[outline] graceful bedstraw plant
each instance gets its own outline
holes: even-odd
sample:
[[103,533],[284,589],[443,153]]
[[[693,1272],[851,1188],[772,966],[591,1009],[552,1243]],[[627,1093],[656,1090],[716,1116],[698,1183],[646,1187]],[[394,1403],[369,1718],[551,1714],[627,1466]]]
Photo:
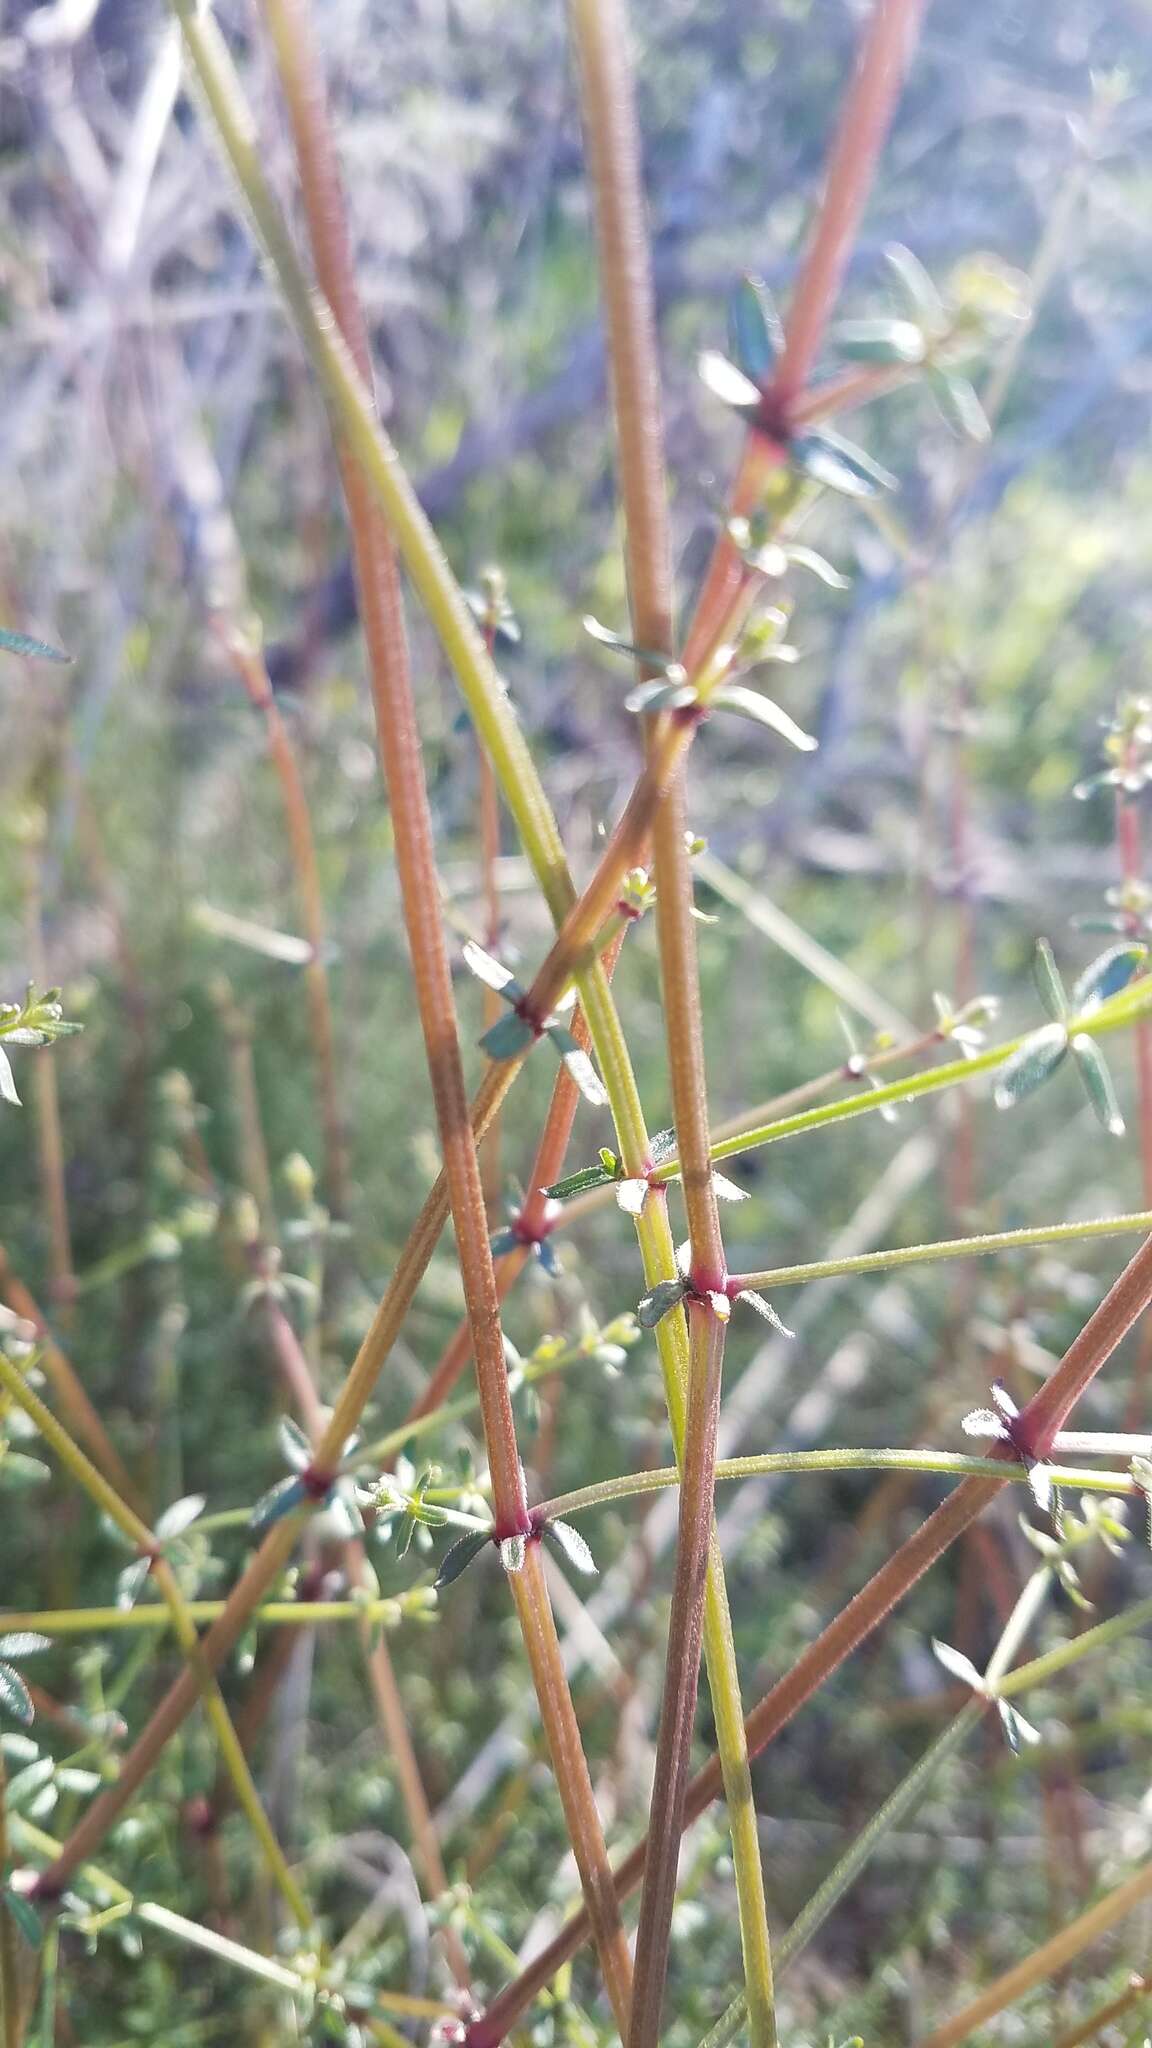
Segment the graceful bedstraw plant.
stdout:
[[[153,1579],[183,1664],[121,1762],[61,1841],[24,1829],[41,1910],[86,1887],[274,1990],[319,2040],[395,2039],[395,2019],[432,2019],[473,2048],[494,2048],[591,1934],[616,2033],[631,2048],[655,2048],[664,2021],[682,1833],[712,1800],[726,1800],[743,1985],[736,2023],[758,2048],[780,2040],[776,1986],[795,1928],[775,1947],[749,1765],[1005,1486],[1028,1484],[1041,1507],[1059,1510],[1062,1487],[1146,1490],[1147,1440],[1118,1449],[1124,1472],[1072,1467],[1068,1416],[1152,1297],[1152,1252],[1146,1242],[1023,1410],[1001,1388],[964,1426],[987,1435],[992,1455],[856,1447],[717,1458],[731,1304],[743,1300],[784,1330],[768,1296],[825,1279],[1150,1229],[1149,1210],[732,1272],[719,1203],[739,1195],[716,1161],[863,1115],[889,1116],[936,1092],[992,1085],[997,1106],[1012,1110],[1070,1059],[1106,1132],[1124,1131],[1099,1037],[1147,1017],[1146,947],[1130,930],[1066,990],[1047,945],[1037,955],[1045,1025],[999,1045],[986,1042],[991,1006],[941,999],[916,1037],[857,1047],[795,1102],[763,1105],[720,1133],[711,1124],[685,782],[716,714],[751,720],[770,758],[816,747],[790,706],[790,679],[805,645],[804,582],[840,591],[846,580],[811,542],[829,493],[868,502],[899,480],[832,421],[904,385],[924,389],[955,430],[979,441],[989,430],[970,371],[1029,311],[1020,278],[988,260],[961,267],[939,288],[907,249],[888,252],[897,308],[841,320],[839,291],[918,25],[917,0],[877,0],[786,313],[749,277],[731,295],[728,353],[702,357],[703,382],[741,421],[747,437],[694,612],[677,631],[655,318],[626,27],[617,0],[572,0],[608,347],[629,618],[618,627],[584,621],[595,642],[633,670],[619,701],[634,715],[641,761],[634,789],[578,891],[547,795],[495,662],[512,623],[503,582],[490,574],[472,597],[458,587],[378,415],[330,124],[304,0],[266,0],[263,9],[298,165],[310,259],[305,263],[265,175],[264,156],[222,33],[208,9],[174,0],[186,56],[330,412],[347,511],[417,1013],[443,1162],[346,1376],[322,1401],[317,1377],[334,1371],[344,1332],[325,1328],[291,1384],[307,1426],[284,1417],[278,1434],[287,1471],[253,1511],[225,1507],[217,1524],[247,1522],[254,1546],[221,1602],[189,1602],[211,1520],[203,1495],[181,1496],[149,1525],[132,1510],[10,1361],[3,1388],[133,1550],[110,1623],[146,1645],[155,1609],[137,1598]],[[491,1551],[491,1592],[516,1619],[501,1655],[524,1657],[585,1905],[517,1969],[517,1947],[489,1928],[455,1972],[460,1997],[447,2013],[409,1988],[349,1978],[345,1935],[319,1939],[312,1905],[276,1838],[213,1676],[257,1621],[293,1625],[284,1574],[303,1534],[324,1562],[336,1551],[354,1598],[296,1602],[301,1626],[376,1609],[363,1544],[373,1530],[388,1561],[435,1559],[446,1612],[463,1612],[482,1574],[454,1583]],[[758,1474],[896,1469],[959,1482],[746,1713],[713,1508],[717,1484]],[[596,1573],[596,1553],[573,1519],[595,1506],[675,1485],[679,1520],[647,1839],[611,1859],[542,1555],[579,1581]],[[555,931],[537,973],[512,973],[489,897],[483,940],[467,940],[464,961],[505,1010],[479,1039],[487,1061],[475,1100],[468,1098],[396,553],[461,685],[470,723]],[[93,1860],[200,1702],[228,1767],[238,1805],[298,1933],[272,1957],[242,1942],[128,1895]],[[675,1462],[536,1501],[522,1441],[526,1390],[583,1364],[621,1372],[638,1327],[653,1330]],[[501,1331],[503,1275],[519,1254],[548,1268],[565,1203],[607,1195],[636,1236],[637,1312],[516,1355]],[[448,1220],[466,1308],[463,1341],[426,1404],[373,1442],[367,1415]],[[496,1235],[478,1156],[527,1058],[544,1038],[559,1056],[537,1179]],[[609,972],[622,934],[646,911],[654,916],[673,1128],[652,1135]],[[428,1892],[448,1890],[435,1825],[399,1688],[378,1659],[369,1669]],[[266,715],[317,966],[319,889],[301,778],[288,761],[268,677],[249,663],[250,694]],[[261,1262],[246,1299],[282,1316],[285,1289],[268,1174],[252,1224],[229,1239]],[[313,976],[317,1084],[328,1105],[329,1178],[345,1191],[327,992]],[[1001,1673],[945,1645],[941,1658],[1017,1741],[1026,1732]],[[594,1166],[564,1170],[577,1095],[613,1120]],[[478,1416],[485,1464],[447,1479],[435,1433]],[[37,1045],[66,1030],[55,997],[28,999],[0,1040]],[[1069,1591],[1074,1533],[1067,1515],[1031,1538]],[[692,1776],[701,1660],[706,1668],[717,1753]],[[298,1187],[302,1249],[313,1259],[329,1234],[307,1174]],[[805,1924],[815,1928],[872,1851],[867,1829]],[[634,1969],[620,1904],[634,1886],[642,1887]],[[3,1961],[5,2048],[19,2048],[11,1968]],[[1120,1521],[1110,1506],[1085,1510],[1083,1528],[1114,1536]],[[687,1213],[688,1242],[678,1250],[668,1210],[674,1183]],[[310,1312],[324,1309],[323,1256],[308,1288]],[[446,1397],[470,1354],[475,1388]],[[237,1211],[212,1195],[208,1233]],[[51,653],[3,634],[9,652]],[[511,1981],[492,1996],[493,1957]]]

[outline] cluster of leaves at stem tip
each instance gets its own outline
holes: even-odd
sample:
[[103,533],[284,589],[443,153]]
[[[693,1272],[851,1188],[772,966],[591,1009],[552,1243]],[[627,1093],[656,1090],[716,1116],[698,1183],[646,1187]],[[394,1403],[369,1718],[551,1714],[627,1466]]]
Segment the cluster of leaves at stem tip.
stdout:
[[0,1099],[19,1107],[20,1100],[6,1047],[39,1048],[81,1031],[82,1025],[64,1020],[61,1002],[61,992],[57,987],[39,995],[30,983],[23,1003],[0,1003],[0,1075]]
[[1034,963],[1038,994],[1050,1021],[1028,1035],[1003,1066],[994,1095],[997,1108],[1008,1109],[1045,1083],[1070,1054],[1097,1120],[1110,1135],[1123,1136],[1125,1126],[1107,1064],[1095,1038],[1075,1027],[1087,1016],[1141,973],[1147,963],[1148,947],[1141,941],[1122,942],[1106,950],[1078,978],[1069,997],[1047,939],[1037,942]]

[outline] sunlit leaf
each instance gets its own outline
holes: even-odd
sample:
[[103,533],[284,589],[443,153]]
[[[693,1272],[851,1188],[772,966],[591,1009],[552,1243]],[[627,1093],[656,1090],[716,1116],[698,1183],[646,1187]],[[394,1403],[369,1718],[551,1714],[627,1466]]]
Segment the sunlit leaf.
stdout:
[[310,1440],[298,1423],[290,1416],[284,1415],[279,1421],[278,1432],[281,1454],[292,1472],[303,1473],[312,1464],[313,1452]]
[[930,364],[925,373],[928,387],[945,422],[956,434],[979,445],[989,441],[992,429],[978,395],[969,380],[955,372]]
[[0,626],[0,649],[25,658],[46,660],[56,664],[69,665],[73,657],[43,640]]
[[1124,1136],[1125,1126],[1109,1070],[1103,1054],[1094,1039],[1086,1034],[1076,1034],[1070,1042],[1079,1075],[1097,1120],[1110,1135],[1117,1137]]
[[1020,1714],[1018,1710],[1007,1701],[996,1699],[996,1705],[1005,1737],[1013,1754],[1019,1754],[1022,1744],[1036,1745],[1041,1743],[1043,1738],[1038,1730]]
[[1034,977],[1041,1003],[1050,1019],[1056,1022],[1064,1021],[1068,1013],[1067,998],[1062,979],[1056,966],[1052,949],[1048,941],[1042,938],[1037,942],[1033,962]]
[[735,365],[757,386],[763,385],[771,375],[776,357],[784,347],[784,329],[767,286],[757,277],[745,274],[730,296],[728,304],[728,329],[729,353]]
[[639,1302],[636,1317],[643,1328],[653,1328],[683,1300],[686,1290],[686,1281],[682,1278],[658,1282]]
[[994,1092],[994,1101],[997,1109],[1009,1109],[1044,1083],[1063,1061],[1068,1049],[1068,1038],[1064,1025],[1054,1022],[1041,1028],[1027,1037],[1004,1065]]
[[463,948],[463,960],[470,970],[482,983],[495,991],[519,1001],[525,991],[516,981],[510,970],[472,940],[467,940]]
[[755,420],[759,415],[761,404],[761,394],[757,386],[733,363],[717,351],[707,350],[698,357],[698,371],[702,381],[713,396],[745,418]]
[[118,1574],[116,1584],[116,1606],[121,1611],[128,1612],[134,1608],[149,1578],[153,1561],[150,1556],[144,1555],[134,1560]]
[[894,273],[909,312],[915,322],[933,334],[943,331],[948,321],[942,297],[929,274],[916,256],[902,244],[894,243],[885,247],[884,256]]
[[909,366],[921,363],[925,353],[924,337],[916,324],[908,320],[879,317],[862,319],[845,323],[836,330],[832,338],[839,352],[849,360],[880,365]]
[[171,1540],[180,1535],[196,1521],[203,1512],[206,1503],[205,1496],[196,1494],[177,1499],[162,1513],[155,1525],[154,1532],[159,1541]]
[[986,1695],[985,1679],[969,1658],[952,1646],[932,1637],[931,1645],[934,1655],[949,1674],[970,1687],[978,1694]]
[[16,1087],[11,1064],[4,1050],[0,1046],[0,1098],[14,1106],[20,1106],[20,1098]]
[[791,1339],[794,1333],[782,1320],[767,1300],[757,1290],[745,1289],[740,1294],[738,1298],[749,1305],[781,1335]]
[[0,1635],[0,1658],[19,1661],[31,1655],[38,1654],[52,1647],[52,1640],[49,1636],[33,1631],[18,1631]]
[[615,1194],[617,1205],[623,1212],[634,1217],[639,1216],[643,1209],[649,1193],[649,1182],[645,1179],[638,1178],[623,1180],[617,1184]]
[[30,1694],[18,1672],[8,1664],[0,1661],[0,1709],[4,1709],[25,1725],[31,1725],[34,1719],[34,1710]]
[[864,452],[829,430],[796,438],[791,445],[791,456],[795,466],[814,481],[849,497],[866,498],[897,487],[897,479]]
[[1147,963],[1149,951],[1148,946],[1140,942],[1129,942],[1110,947],[1087,967],[1074,984],[1072,995],[1072,1008],[1078,1016],[1097,1006],[1126,987]]
[[547,1035],[560,1054],[563,1064],[585,1100],[593,1107],[603,1107],[608,1101],[607,1092],[588,1055],[579,1045],[573,1035],[562,1026],[548,1025]]
[[710,699],[711,706],[717,710],[725,709],[754,720],[783,738],[800,751],[809,752],[817,749],[818,741],[805,732],[773,700],[740,684],[729,684]]
[[596,1576],[598,1569],[591,1551],[582,1534],[570,1524],[562,1520],[545,1522],[541,1529],[542,1539],[578,1572],[586,1576]]
[[636,715],[684,708],[696,702],[698,694],[695,686],[687,681],[680,682],[663,680],[642,683],[628,693],[624,701],[626,710]]
[[306,965],[314,958],[314,950],[310,942],[295,935],[268,928],[252,920],[240,917],[202,901],[193,905],[191,914],[197,924],[214,936],[228,939],[254,952],[290,965]]
[[261,1533],[296,1510],[308,1499],[307,1491],[300,1477],[295,1476],[281,1479],[257,1501],[250,1518],[250,1526],[254,1532]]

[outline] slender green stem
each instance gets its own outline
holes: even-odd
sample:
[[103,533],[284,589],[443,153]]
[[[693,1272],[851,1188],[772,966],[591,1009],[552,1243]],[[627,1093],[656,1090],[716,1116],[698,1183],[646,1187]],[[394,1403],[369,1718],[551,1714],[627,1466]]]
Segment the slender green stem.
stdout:
[[[426,1609],[432,1596],[424,1589],[417,1591],[365,1602],[348,1600],[283,1602],[271,1602],[256,1608],[250,1618],[253,1626],[302,1627],[355,1621],[394,1627],[403,1611],[418,1613]],[[112,1606],[26,1612],[14,1611],[0,1615],[0,1629],[33,1629],[53,1636],[113,1632],[162,1632],[173,1626],[170,1610],[160,1605],[139,1605],[126,1611]],[[197,1626],[215,1622],[224,1611],[224,1601],[192,1600],[186,1603],[188,1616]]]
[[[846,1098],[765,1122],[741,1121],[741,1129],[711,1143],[711,1156],[714,1162],[774,1142],[892,1106],[896,1107],[995,1071],[1019,1049],[1028,1034],[1023,1034],[992,1048]],[[1152,977],[1140,979],[1090,1012],[1069,1022],[1069,1035],[1099,1036],[1131,1024],[1152,1009]],[[651,1177],[657,1183],[674,1180],[680,1175],[679,1161],[675,1157],[661,1163]]]
[[[987,1476],[988,1457],[922,1449],[831,1448],[819,1450],[756,1454],[716,1461],[716,1482],[742,1481],[771,1474],[786,1475],[848,1471],[899,1471],[950,1478]],[[610,1502],[669,1489],[679,1484],[679,1468],[671,1466],[636,1472],[594,1483],[543,1502],[536,1511],[542,1519],[564,1519]],[[1107,1494],[1134,1494],[1141,1491],[1130,1472],[1066,1465],[1048,1467],[1054,1484]],[[1004,1472],[1005,1479],[1027,1483],[1028,1471],[1022,1466]]]
[[[778,1946],[778,1967],[782,1973],[808,1944],[869,1863],[883,1839],[913,1811],[941,1762],[961,1747],[980,1722],[989,1700],[976,1698],[967,1703],[918,1760],[860,1832],[805,1905]],[[991,1690],[1003,1674],[1035,1619],[1051,1587],[1053,1573],[1045,1566],[1031,1575],[1014,1606],[985,1674],[985,1683]],[[726,2048],[737,2037],[747,2018],[746,1998],[740,1993],[700,2044],[700,2048]]]
[[1097,1219],[1033,1227],[885,1249],[841,1258],[729,1276],[729,1287],[733,1294],[745,1288],[768,1290],[847,1275],[861,1274],[926,1263],[1017,1250],[1052,1243],[1075,1242],[1130,1232],[1152,1232],[1152,1211],[1141,1211]]

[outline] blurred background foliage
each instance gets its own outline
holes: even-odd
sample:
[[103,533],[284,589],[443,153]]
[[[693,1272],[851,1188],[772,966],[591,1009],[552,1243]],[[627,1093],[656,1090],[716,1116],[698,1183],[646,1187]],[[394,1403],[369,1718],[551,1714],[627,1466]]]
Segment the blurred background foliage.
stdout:
[[[220,605],[258,614],[318,832],[355,1186],[346,1236],[284,1235],[289,1270],[329,1260],[321,1377],[335,1388],[436,1166],[326,419],[150,0],[11,0],[0,37],[0,457],[6,482],[0,597],[5,621],[68,647],[71,669],[0,665],[0,994],[15,1001],[29,976],[59,984],[84,1036],[55,1048],[77,1301],[56,1303],[60,1333],[153,1506],[194,1488],[216,1509],[248,1504],[278,1475],[276,1373],[253,1315],[234,1200],[249,1179],[227,1014],[245,1017],[281,1227],[303,1213],[283,1164],[322,1150],[299,968],[221,935],[217,912],[293,935],[300,917],[264,735],[210,619]],[[1111,792],[1072,793],[1101,764],[1101,720],[1145,683],[1149,608],[1152,30],[1137,0],[977,7],[935,0],[845,292],[848,315],[890,303],[885,244],[905,242],[941,283],[978,253],[1033,277],[1036,320],[984,360],[978,385],[1011,368],[991,446],[958,443],[921,391],[895,393],[849,425],[901,484],[880,507],[821,503],[809,536],[851,580],[846,594],[802,582],[780,700],[822,743],[797,757],[749,725],[711,723],[692,753],[691,817],[712,858],[848,965],[872,993],[856,1030],[931,1028],[931,993],[999,995],[1006,1034],[1039,1021],[1027,965],[1040,932],[1076,972],[1103,943],[1078,930],[1118,881]],[[626,619],[588,201],[563,9],[532,0],[329,0],[319,11],[386,416],[463,580],[499,561],[524,632],[505,669],[581,875],[638,765],[626,673],[582,634],[581,615]],[[1140,1640],[1038,1702],[1043,1758],[1012,1761],[995,1736],[936,1780],[927,1805],[787,1980],[788,2040],[911,2040],[966,1982],[1005,1966],[1151,1841],[1146,1645]],[[861,17],[838,0],[651,0],[639,13],[640,85],[665,364],[670,464],[685,602],[707,551],[739,432],[697,382],[697,350],[723,345],[728,292],[748,268],[786,295]],[[730,1345],[728,1451],[813,1443],[947,1443],[996,1370],[1063,1348],[1120,1258],[1108,1245],[818,1288],[780,1304],[799,1334],[790,1346],[737,1322]],[[1003,1119],[984,1091],[754,1155],[733,1170],[752,1197],[728,1223],[733,1267],[1140,1205],[1139,1146],[1105,1139],[1067,1076]],[[494,1987],[536,1916],[573,1897],[558,1806],[539,1755],[510,1608],[495,1574],[477,1570],[392,1645],[478,1981]],[[924,1742],[942,1705],[933,1631],[980,1657],[1029,1557],[1007,1505],[789,1729],[758,1766],[772,1908],[783,1925]],[[352,1642],[332,1631],[297,1658],[257,1757],[275,1814],[335,1934],[380,1890],[386,1908],[364,1964],[383,1984],[442,1986],[407,1854],[406,1823]],[[877,1480],[847,1476],[744,1487],[721,1501],[747,1698],[762,1689],[939,1491],[931,1481],[890,1490],[882,1516],[861,1515]],[[601,1630],[573,1652],[581,1711],[615,1840],[644,1813],[675,1525],[668,1502],[603,1509],[588,1527],[603,1577],[587,1603]],[[711,1091],[718,1119],[793,1086],[844,1058],[835,994],[702,877],[699,892]],[[114,1929],[91,1952],[67,1935],[60,2041],[270,2041],[267,1994],[150,1936],[134,1961]],[[651,1337],[619,1363],[587,1362],[521,1404],[534,1487],[549,1492],[668,1455]],[[0,1461],[7,1602],[25,1608],[108,1601],[120,1560],[95,1517],[63,1480],[9,1487]],[[448,914],[461,936],[482,929],[474,743],[421,620],[411,626]],[[114,1839],[110,1860],[127,1883],[208,1918],[215,1908],[188,1806],[213,1780],[208,1734],[193,1724]],[[613,1210],[562,1233],[563,1277],[528,1274],[505,1318],[519,1349],[616,1318],[641,1292],[630,1231]],[[740,1963],[719,1820],[696,1831],[676,1923],[670,2041],[692,2042],[732,1991]],[[26,1106],[0,1118],[0,1243],[45,1304],[52,1274],[28,1054],[16,1072]],[[56,1697],[142,1721],[175,1652],[108,1640],[43,1661]],[[460,1296],[446,1240],[379,1389],[371,1433],[396,1425],[454,1327]],[[616,984],[653,1127],[669,1116],[652,930],[630,936]],[[219,12],[243,59],[277,186],[292,193],[288,146],[255,16],[231,0]],[[509,835],[501,872],[508,960],[540,958],[546,924]],[[508,1173],[526,1174],[553,1071],[541,1056],[512,1097],[503,1144]],[[187,1564],[206,1593],[231,1582],[244,1542],[232,1531]],[[1051,2040],[1077,1985],[1037,1998],[1012,2040]],[[430,1555],[375,1554],[385,1592],[430,1579]],[[258,1884],[240,1824],[220,1835],[235,1897]],[[476,1430],[458,1423],[424,1446],[447,1466],[479,1456]],[[1091,1403],[1096,1423],[1126,1420],[1129,1375],[1111,1373]],[[1102,1612],[1148,1578],[1139,1555],[1102,1574]],[[580,1112],[573,1165],[611,1137],[603,1116]],[[561,2006],[538,2019],[539,2040],[582,2038]],[[468,1045],[480,1029],[480,996],[465,976],[459,998]],[[1099,1960],[1101,1998],[1139,1950]],[[73,1739],[49,1714],[38,1732],[60,1757]],[[1131,1052],[1119,1043],[1112,1064],[1128,1107]]]

